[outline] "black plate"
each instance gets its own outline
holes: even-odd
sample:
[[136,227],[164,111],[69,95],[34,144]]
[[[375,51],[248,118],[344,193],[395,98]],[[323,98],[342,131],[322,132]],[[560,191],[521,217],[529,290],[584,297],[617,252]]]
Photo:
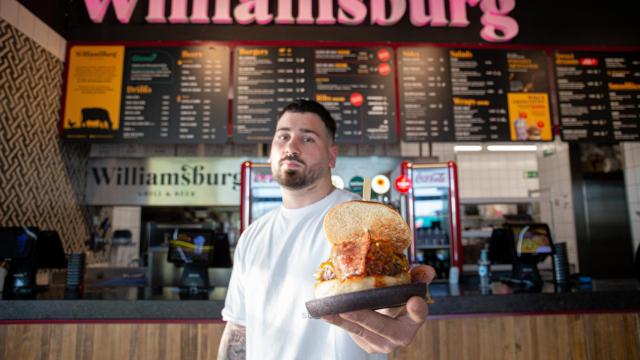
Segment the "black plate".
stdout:
[[317,318],[327,315],[366,309],[372,310],[400,306],[405,304],[410,297],[415,296],[425,297],[427,292],[427,285],[424,283],[415,283],[402,285],[372,289],[332,296],[311,300],[305,304],[310,316]]

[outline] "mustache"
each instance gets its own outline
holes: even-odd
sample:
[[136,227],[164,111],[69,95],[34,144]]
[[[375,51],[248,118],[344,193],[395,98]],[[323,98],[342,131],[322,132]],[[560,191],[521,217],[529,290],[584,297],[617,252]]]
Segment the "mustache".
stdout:
[[302,165],[306,165],[306,163],[302,160],[300,158],[297,154],[293,153],[295,154],[288,154],[283,157],[280,161],[281,164],[284,161],[295,161],[302,164]]

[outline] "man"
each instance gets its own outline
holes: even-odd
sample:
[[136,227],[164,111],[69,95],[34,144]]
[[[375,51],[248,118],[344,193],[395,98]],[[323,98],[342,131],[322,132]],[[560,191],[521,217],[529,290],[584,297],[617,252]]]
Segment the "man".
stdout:
[[[252,358],[257,359],[354,359],[383,358],[387,355],[368,355],[375,353],[389,353],[399,346],[407,345],[425,320],[428,312],[426,302],[418,297],[411,298],[400,314],[396,311],[395,317],[391,316],[393,310],[387,309],[379,312],[366,310],[326,317],[322,320],[311,319],[306,316],[305,302],[313,298],[313,276],[317,266],[329,255],[331,245],[325,238],[322,228],[323,215],[334,205],[357,198],[354,194],[333,188],[331,181],[331,169],[335,167],[337,151],[334,141],[336,125],[328,111],[317,102],[305,100],[297,100],[284,108],[280,115],[272,143],[270,162],[273,175],[281,187],[283,199],[282,206],[266,214],[246,229],[239,240],[234,259],[234,266],[222,315],[227,324],[221,340],[218,359]],[[435,272],[431,267],[422,266],[411,271],[422,281],[430,282]]]

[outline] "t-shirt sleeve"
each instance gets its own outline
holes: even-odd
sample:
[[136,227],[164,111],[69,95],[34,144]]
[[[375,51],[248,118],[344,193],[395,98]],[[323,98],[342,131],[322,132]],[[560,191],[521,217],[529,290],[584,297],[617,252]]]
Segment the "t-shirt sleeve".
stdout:
[[246,239],[241,235],[234,253],[233,266],[225,301],[225,305],[222,311],[222,316],[223,320],[237,324],[242,326],[246,326],[245,288],[245,271],[244,256]]

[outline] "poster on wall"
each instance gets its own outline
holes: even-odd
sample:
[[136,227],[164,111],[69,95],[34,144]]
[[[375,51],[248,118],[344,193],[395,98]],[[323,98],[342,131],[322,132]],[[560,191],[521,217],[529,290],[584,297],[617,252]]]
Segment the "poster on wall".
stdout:
[[565,141],[608,142],[617,141],[636,141],[640,139],[640,83],[640,53],[620,52],[556,51],[554,55],[554,65],[556,77],[561,131],[561,137]]
[[203,143],[221,144],[227,141],[229,62],[230,53],[227,47],[217,45],[145,47],[105,46],[87,46],[73,45],[70,51],[62,135],[68,139],[107,140],[117,142],[128,142],[158,144]]
[[271,142],[278,114],[285,105],[297,98],[313,99],[321,103],[330,111],[337,124],[336,143],[392,143],[397,141],[393,49],[386,47],[363,48],[359,47],[324,48],[239,46],[235,49],[233,139],[234,143],[260,143]]
[[108,140],[115,139],[117,133],[120,128],[120,113],[122,86],[123,63],[125,50],[124,46],[73,46],[69,52],[68,69],[62,126],[63,136],[68,139],[87,139],[96,140],[101,139]]
[[400,111],[403,139],[407,141],[551,141],[553,137],[549,96],[550,90],[547,78],[546,54],[542,51],[511,51],[495,50],[451,49],[432,47],[400,47],[398,51],[398,68]]

